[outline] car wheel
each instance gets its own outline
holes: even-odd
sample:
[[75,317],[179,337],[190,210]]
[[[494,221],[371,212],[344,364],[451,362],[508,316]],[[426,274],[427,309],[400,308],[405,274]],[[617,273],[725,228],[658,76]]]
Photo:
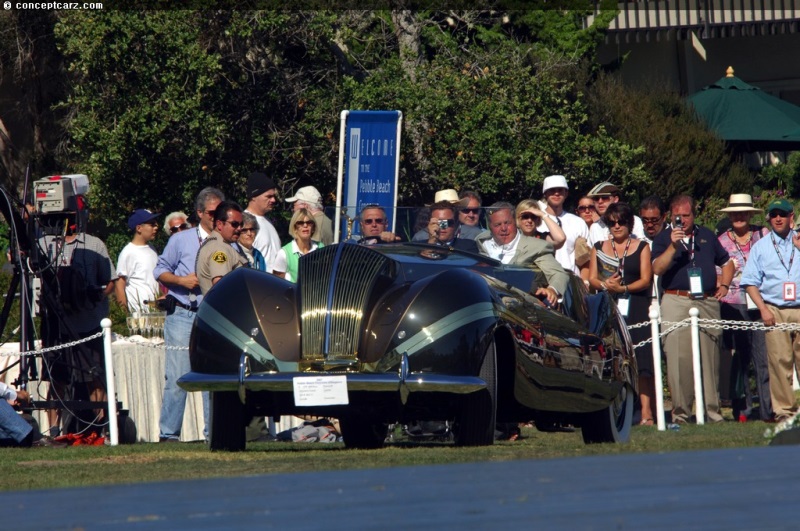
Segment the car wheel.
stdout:
[[224,392],[216,391],[209,393],[210,422],[209,431],[209,446],[212,451],[218,450],[227,451],[242,451],[246,448],[245,425],[245,408],[239,398],[238,393],[228,391]]
[[614,401],[606,408],[586,415],[585,419],[581,427],[585,444],[612,442],[617,443],[627,443],[630,437],[635,398],[633,389],[625,383]]
[[383,447],[385,441],[388,434],[388,424],[384,422],[376,422],[362,417],[354,416],[339,417],[339,423],[345,448],[362,449],[375,449]]
[[484,446],[493,444],[496,420],[497,394],[497,377],[496,370],[497,366],[496,349],[494,341],[492,341],[486,351],[480,370],[479,377],[484,380],[487,386],[485,390],[475,393],[468,394],[465,399],[458,415],[455,430],[455,445],[460,446]]

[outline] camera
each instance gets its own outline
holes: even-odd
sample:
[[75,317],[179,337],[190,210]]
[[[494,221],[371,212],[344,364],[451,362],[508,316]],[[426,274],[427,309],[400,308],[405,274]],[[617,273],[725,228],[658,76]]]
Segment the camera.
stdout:
[[440,230],[446,230],[449,226],[449,221],[445,219],[442,219],[438,220],[438,226]]
[[682,228],[683,226],[682,217],[680,216],[675,216],[673,224],[675,228]]

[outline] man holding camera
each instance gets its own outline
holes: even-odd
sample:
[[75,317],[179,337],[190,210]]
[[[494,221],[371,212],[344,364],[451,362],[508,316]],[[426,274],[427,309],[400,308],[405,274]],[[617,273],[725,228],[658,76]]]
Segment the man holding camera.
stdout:
[[[661,305],[661,314],[665,323],[681,321],[689,316],[689,308],[696,307],[701,319],[720,319],[720,299],[727,294],[735,266],[711,229],[695,225],[695,202],[690,196],[680,195],[673,199],[670,208],[673,227],[664,230],[655,237],[652,251],[654,273],[661,276],[664,293]],[[694,398],[691,334],[690,327],[681,327],[665,336],[664,347],[667,363],[667,373],[673,407],[672,414],[673,422],[688,422],[691,415]],[[712,422],[722,422],[719,400],[719,366],[721,329],[700,329],[700,349],[706,417]],[[721,267],[722,273],[717,286],[716,266]],[[663,324],[662,333],[668,325]]]
[[428,235],[427,243],[432,244],[449,247],[460,250],[475,253],[479,252],[477,244],[474,240],[460,238],[456,236],[458,234],[459,222],[455,207],[450,201],[439,201],[431,206],[431,217],[427,227]]

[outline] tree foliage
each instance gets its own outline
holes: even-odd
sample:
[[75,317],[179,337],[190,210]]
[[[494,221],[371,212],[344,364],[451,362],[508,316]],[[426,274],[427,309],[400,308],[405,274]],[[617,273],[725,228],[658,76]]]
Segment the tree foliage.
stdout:
[[[246,175],[257,168],[274,176],[285,196],[301,185],[314,184],[325,194],[334,192],[337,172],[339,115],[343,109],[399,109],[404,115],[400,189],[401,204],[420,205],[438,188],[472,188],[481,191],[488,201],[538,196],[542,179],[553,172],[567,175],[573,188],[582,192],[601,180],[611,180],[633,191],[680,184],[677,175],[720,186],[724,164],[724,153],[713,150],[712,166],[679,166],[680,156],[661,158],[657,142],[673,142],[676,129],[655,133],[627,127],[622,121],[653,121],[658,106],[644,107],[645,119],[627,114],[621,101],[605,109],[601,90],[586,93],[586,81],[596,74],[593,51],[612,12],[600,14],[594,27],[582,28],[582,11],[539,10],[397,11],[214,11],[150,11],[60,12],[51,14],[52,40],[66,68],[57,71],[69,89],[57,109],[64,138],[56,157],[63,171],[87,173],[92,181],[93,226],[97,232],[124,241],[126,216],[133,208],[148,207],[162,211],[191,210],[193,197],[202,186],[217,185],[233,199],[242,200]],[[695,151],[708,146],[695,138]]]

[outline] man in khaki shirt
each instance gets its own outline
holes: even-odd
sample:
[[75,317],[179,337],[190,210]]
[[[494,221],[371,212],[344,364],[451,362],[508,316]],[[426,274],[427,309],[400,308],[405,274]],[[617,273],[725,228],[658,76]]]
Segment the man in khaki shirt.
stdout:
[[214,230],[203,243],[197,254],[195,269],[200,289],[204,295],[225,275],[236,268],[248,265],[248,261],[241,251],[232,245],[238,241],[243,223],[241,207],[234,202],[224,201],[217,206],[214,217]]

